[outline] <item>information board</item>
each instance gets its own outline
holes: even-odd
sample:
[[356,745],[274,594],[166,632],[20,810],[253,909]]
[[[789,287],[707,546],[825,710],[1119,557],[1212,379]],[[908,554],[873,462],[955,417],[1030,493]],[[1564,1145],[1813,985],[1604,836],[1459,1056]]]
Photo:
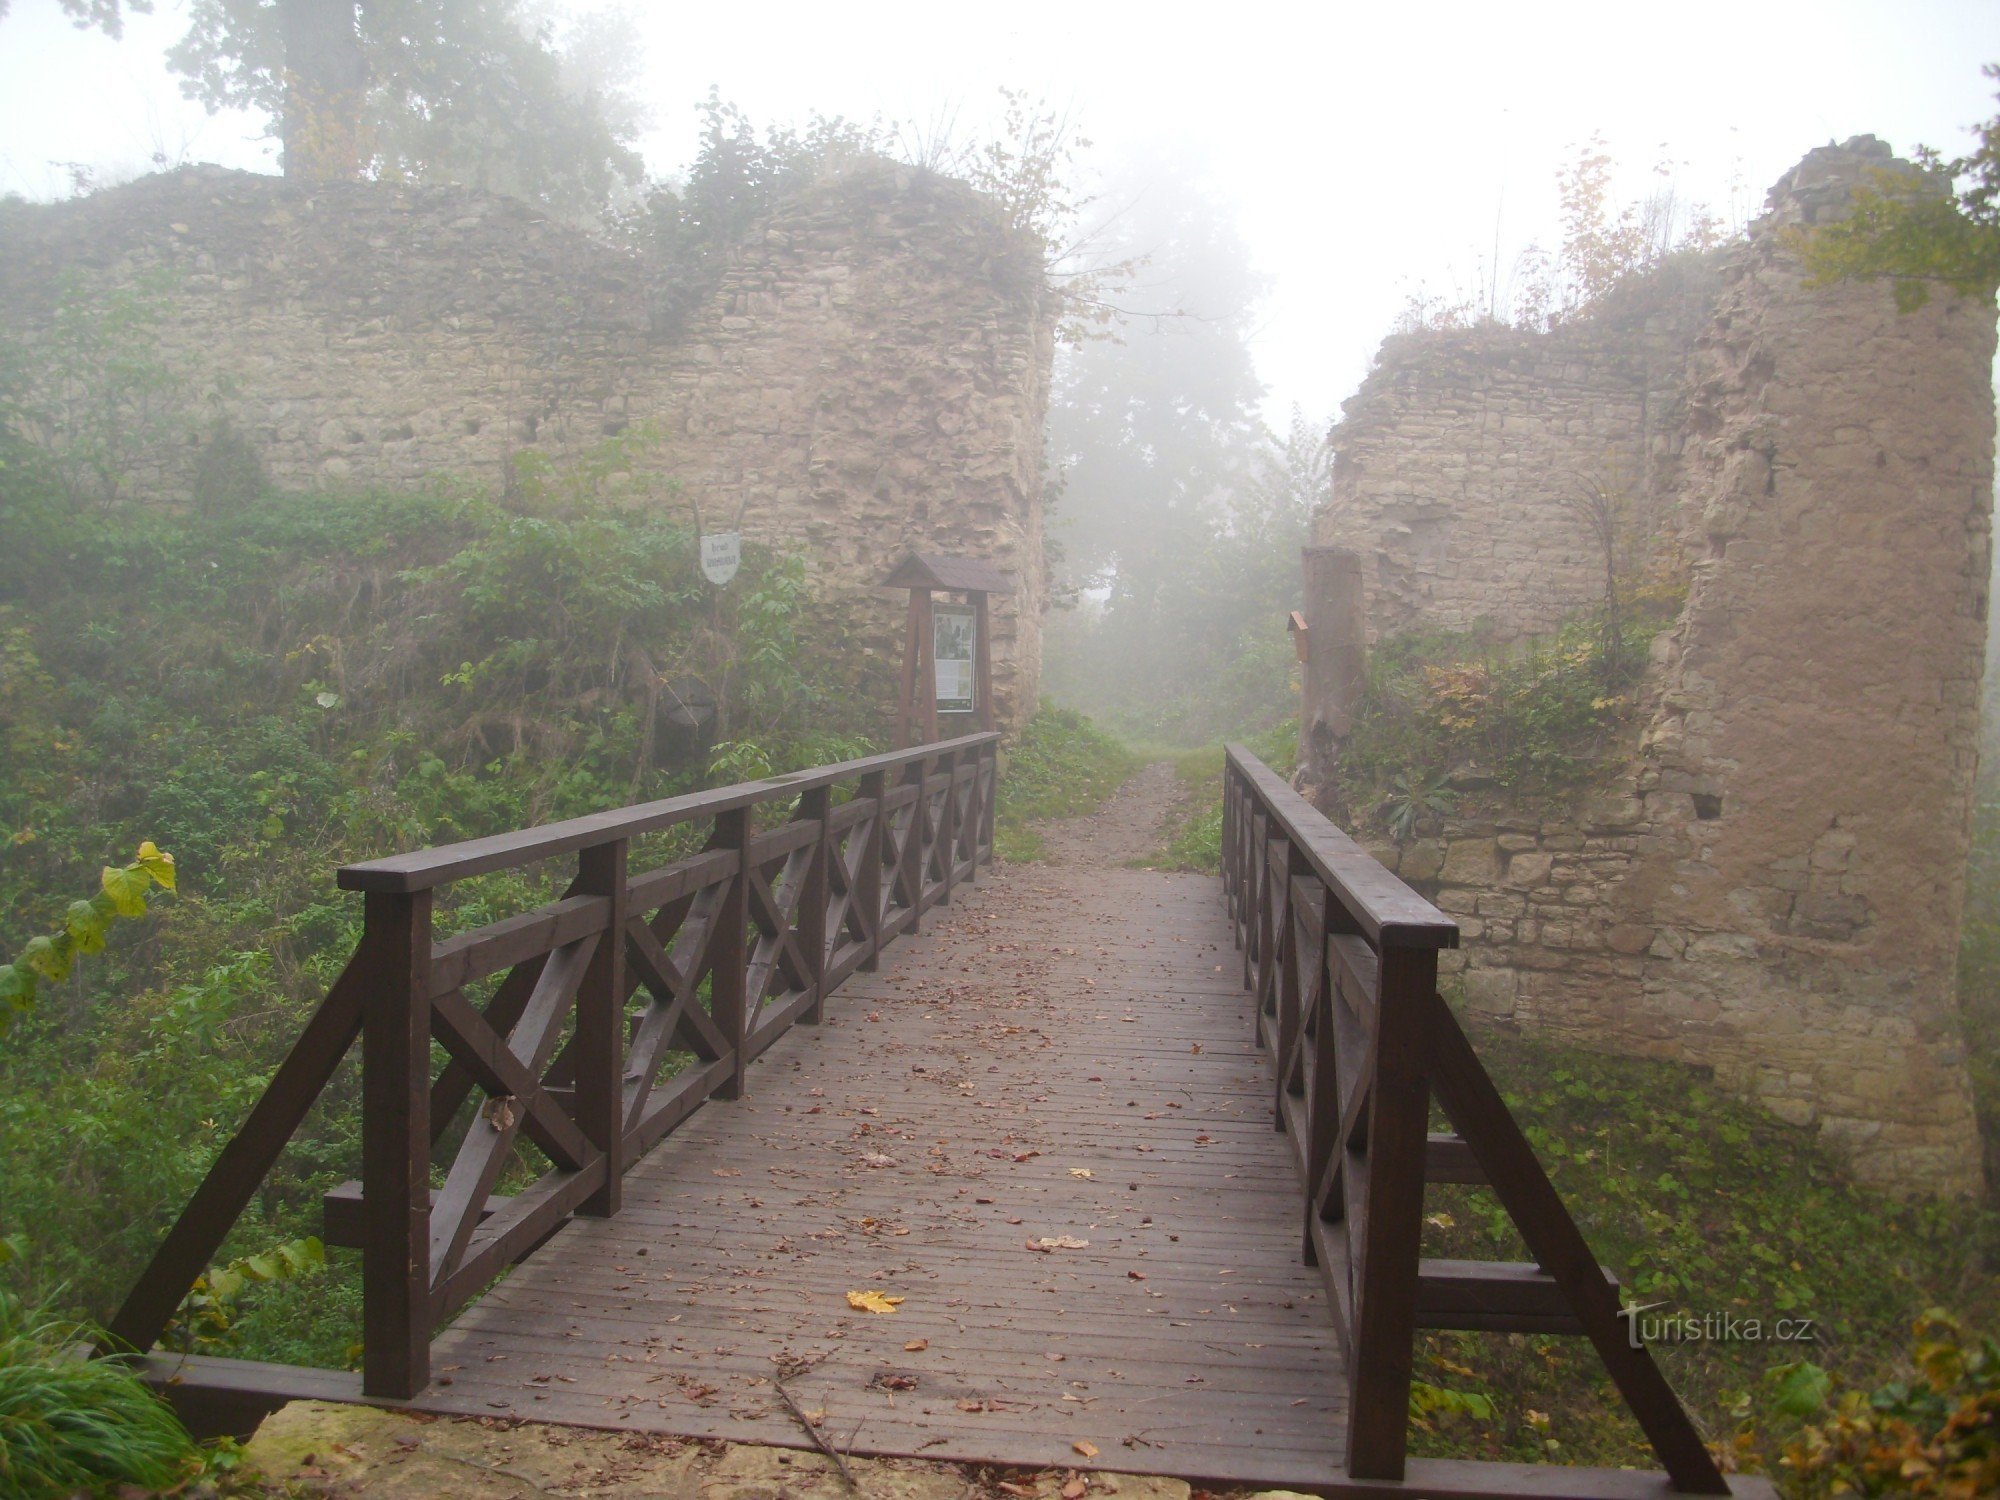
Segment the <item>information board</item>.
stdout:
[[936,603],[933,607],[933,630],[936,706],[939,712],[971,712],[975,706],[976,612],[972,606]]

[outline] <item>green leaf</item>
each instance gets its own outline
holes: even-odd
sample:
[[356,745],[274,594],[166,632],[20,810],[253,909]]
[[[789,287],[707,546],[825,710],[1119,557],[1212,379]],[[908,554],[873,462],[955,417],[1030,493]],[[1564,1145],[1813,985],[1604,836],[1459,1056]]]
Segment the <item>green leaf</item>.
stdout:
[[27,1241],[25,1236],[19,1234],[0,1236],[0,1267],[26,1256],[27,1251]]
[[109,898],[118,915],[129,918],[136,918],[145,914],[147,907],[145,895],[151,884],[151,877],[143,870],[135,866],[122,869],[106,866],[101,872],[101,883],[104,894]]
[[81,900],[70,903],[65,912],[65,928],[75,945],[76,953],[85,954],[100,952],[104,947],[109,914],[93,900]]
[[[37,990],[37,981],[32,971],[19,963],[0,966],[0,1003],[16,1011],[26,1011],[33,1006]],[[4,1023],[5,1010],[0,1010],[0,1023]]]
[[1773,1367],[1765,1376],[1773,1388],[1773,1400],[1779,1411],[1795,1417],[1808,1417],[1824,1405],[1831,1388],[1831,1378],[1826,1371],[1809,1361],[1802,1360],[1792,1364]]
[[24,965],[35,973],[53,982],[59,982],[66,978],[72,966],[72,951],[66,939],[38,936],[26,945],[17,964]]

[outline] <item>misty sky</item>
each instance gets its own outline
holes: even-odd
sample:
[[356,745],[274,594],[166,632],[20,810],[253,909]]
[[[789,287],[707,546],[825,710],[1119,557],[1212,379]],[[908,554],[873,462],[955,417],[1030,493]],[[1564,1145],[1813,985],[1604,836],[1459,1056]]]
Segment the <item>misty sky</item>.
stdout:
[[[1740,215],[1754,211],[1768,185],[1810,146],[1861,132],[1963,150],[1967,127],[1999,110],[1979,65],[2000,59],[2000,0],[1736,0],[1732,4],[1324,3],[1315,6],[1033,3],[946,6],[933,4],[631,5],[646,38],[646,89],[656,124],[641,144],[650,170],[670,173],[693,152],[696,104],[713,83],[761,124],[819,112],[927,125],[948,114],[973,135],[991,120],[1004,84],[1070,109],[1106,165],[1145,141],[1168,141],[1188,172],[1234,200],[1258,269],[1273,280],[1254,346],[1272,421],[1281,426],[1292,403],[1324,419],[1353,388],[1401,304],[1416,287],[1472,289],[1498,235],[1503,266],[1530,240],[1555,238],[1554,172],[1594,130],[1603,133],[1637,196],[1660,158],[1676,163],[1678,191]],[[185,28],[185,0],[161,0],[153,17],[131,17],[123,43],[72,29],[53,0],[17,0],[0,27],[0,188],[45,198],[65,191],[69,160],[132,176],[152,155],[275,171],[275,153],[254,118],[208,116],[182,100],[159,55]]]

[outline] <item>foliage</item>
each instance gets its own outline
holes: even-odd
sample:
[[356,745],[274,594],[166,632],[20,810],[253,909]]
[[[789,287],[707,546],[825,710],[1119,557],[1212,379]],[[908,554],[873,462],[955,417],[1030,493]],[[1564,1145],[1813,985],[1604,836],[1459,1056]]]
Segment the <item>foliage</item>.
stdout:
[[[448,181],[528,198],[572,219],[589,217],[640,176],[639,158],[629,147],[645,120],[628,93],[638,62],[635,37],[617,15],[592,17],[559,39],[547,8],[515,0],[367,0],[351,9],[287,0],[194,0],[186,36],[167,53],[170,66],[185,77],[183,92],[211,109],[247,107],[269,115],[269,133],[283,139],[286,175],[314,181],[352,177]],[[607,39],[605,26],[624,28]]]
[[71,902],[65,910],[60,931],[31,939],[12,963],[0,966],[0,1034],[4,1034],[15,1016],[33,1009],[40,982],[60,983],[68,978],[76,957],[103,951],[110,926],[116,918],[138,918],[147,912],[147,893],[156,885],[171,892],[176,882],[174,858],[148,840],[141,843],[134,861],[122,868],[104,867],[100,874],[100,889],[91,897]]
[[27,1499],[105,1493],[120,1485],[140,1486],[147,1492],[168,1490],[198,1473],[201,1461],[191,1438],[170,1409],[124,1361],[114,1358],[80,1360],[73,1350],[91,1337],[89,1329],[59,1320],[39,1320],[14,1299],[0,1293],[0,1493]]
[[320,1273],[327,1267],[324,1248],[318,1237],[306,1236],[210,1269],[198,1277],[170,1323],[161,1341],[164,1347],[188,1353],[207,1352],[229,1345],[237,1334],[238,1303],[246,1289],[297,1280]]
[[[1218,743],[1194,751],[1164,752],[1173,763],[1186,796],[1166,832],[1163,849],[1146,862],[1149,867],[1214,874],[1220,870],[1222,847],[1222,780],[1225,761],[1223,746]],[[1246,738],[1246,748],[1267,765],[1285,774],[1295,762],[1299,733],[1297,715]]]
[[[1683,1065],[1604,1057],[1499,1031],[1481,1031],[1474,1045],[1604,1266],[1620,1275],[1628,1304],[1667,1304],[1662,1314],[1727,1314],[1763,1320],[1765,1340],[1711,1338],[1653,1344],[1669,1379],[1733,1467],[1772,1469],[1814,1412],[1811,1368],[1842,1384],[1871,1388],[1888,1381],[1903,1359],[1910,1307],[1950,1306],[1971,1325],[1990,1324],[1997,1313],[1992,1265],[2000,1244],[2000,1224],[1990,1207],[1964,1202],[1900,1203],[1856,1186],[1808,1130],[1788,1127]],[[1492,1421],[1455,1420],[1414,1440],[1418,1451],[1442,1455],[1618,1465],[1652,1462],[1636,1425],[1610,1415],[1618,1403],[1586,1341],[1537,1335],[1434,1333],[1419,1336],[1417,1379],[1493,1400]],[[1481,1187],[1434,1185],[1427,1190],[1424,1255],[1445,1258],[1530,1259],[1494,1197]],[[1812,1319],[1810,1343],[1769,1340],[1778,1318]]]
[[1395,772],[1390,779],[1390,792],[1385,804],[1386,821],[1390,835],[1400,843],[1410,841],[1425,822],[1454,811],[1457,799],[1448,791],[1446,777],[1438,773],[1427,774],[1414,769]]
[[[2000,283],[2000,114],[1976,127],[1976,144],[1971,152],[1948,159],[1931,147],[1918,147],[1915,168],[1876,171],[1873,182],[1855,189],[1849,214],[1844,219],[1791,229],[1787,243],[1800,254],[1815,286],[1853,279],[1890,281],[1898,308],[1906,313],[1926,304],[1935,286],[1991,302]],[[1982,70],[1988,78],[2000,80],[2000,64],[1989,64]]]
[[1083,816],[1099,806],[1136,770],[1137,760],[1125,746],[1082,715],[1044,702],[1007,748],[996,806],[996,853],[1006,861],[1036,860],[1043,844],[1029,824],[1038,820]]
[[1728,240],[1732,228],[1705,204],[1683,202],[1675,186],[1676,168],[1670,160],[1655,162],[1653,189],[1642,198],[1619,202],[1615,189],[1616,164],[1601,136],[1594,133],[1556,173],[1563,237],[1554,251],[1532,242],[1519,251],[1506,277],[1498,263],[1480,265],[1477,288],[1458,287],[1448,294],[1420,288],[1407,299],[1396,332],[1502,326],[1543,332],[1600,305],[1608,296],[1677,257],[1711,250]]
[[[1948,1314],[1933,1309],[1915,1323],[1914,1380],[1892,1380],[1866,1395],[1859,1391],[1846,1392],[1830,1414],[1801,1431],[1781,1460],[1794,1481],[1788,1488],[1802,1500],[1843,1495],[1937,1497],[1941,1500],[1967,1500],[2000,1492],[2000,1345],[1991,1337],[1972,1337]],[[1823,1404],[1826,1382],[1821,1381],[1812,1410]]]
[[1342,788],[1353,807],[1382,803],[1398,839],[1405,838],[1429,812],[1447,810],[1441,798],[1450,788],[1483,782],[1505,788],[1517,798],[1556,795],[1587,783],[1608,741],[1630,728],[1636,686],[1651,636],[1663,623],[1656,609],[1639,609],[1620,619],[1614,636],[1602,612],[1586,611],[1565,621],[1551,637],[1512,651],[1493,649],[1479,632],[1412,631],[1383,643],[1370,659],[1367,686],[1339,765]]
[[[890,700],[838,618],[820,609],[803,562],[754,545],[727,591],[701,580],[692,534],[630,478],[643,437],[566,469],[531,459],[504,497],[447,485],[406,493],[250,494],[182,509],[70,507],[56,478],[1,437],[0,502],[0,559],[32,548],[37,563],[0,576],[0,933],[67,932],[65,891],[100,881],[96,851],[150,836],[177,856],[180,899],[108,932],[104,952],[43,994],[0,1051],[0,1226],[34,1242],[7,1270],[28,1294],[103,1319],[258,1093],[357,939],[358,910],[332,888],[339,863],[699,788],[715,741],[745,745],[778,771],[859,752],[881,731],[873,705]],[[321,1192],[358,1172],[357,1082],[349,1068],[338,1075],[217,1260],[229,1264],[317,1232]],[[358,1298],[354,1259],[336,1251],[323,1275],[246,1286],[224,1312],[245,1355],[344,1364]],[[439,906],[441,932],[494,919],[550,895],[545,871],[468,881]],[[668,710],[698,687],[715,714],[705,730],[674,723]]]

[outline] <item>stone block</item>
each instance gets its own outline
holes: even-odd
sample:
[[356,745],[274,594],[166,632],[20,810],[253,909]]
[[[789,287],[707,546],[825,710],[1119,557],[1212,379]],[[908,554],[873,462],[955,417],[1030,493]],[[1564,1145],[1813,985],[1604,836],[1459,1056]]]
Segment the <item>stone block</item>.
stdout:
[[1500,876],[1498,852],[1492,838],[1457,839],[1448,846],[1439,877],[1444,884],[1464,886],[1490,886],[1498,883]]
[[1549,881],[1553,860],[1551,854],[1536,852],[1515,853],[1508,861],[1505,878],[1508,886],[1523,889],[1545,886]]
[[1480,1014],[1495,1017],[1507,1017],[1513,1014],[1516,1002],[1516,977],[1512,971],[1504,969],[1471,969],[1464,974],[1464,990],[1468,1006]]
[[1614,953],[1630,956],[1647,952],[1654,943],[1655,931],[1651,926],[1635,923],[1620,923],[1612,927],[1605,940]]
[[1420,839],[1404,847],[1397,872],[1405,881],[1427,881],[1437,879],[1444,867],[1446,845],[1441,839]]

